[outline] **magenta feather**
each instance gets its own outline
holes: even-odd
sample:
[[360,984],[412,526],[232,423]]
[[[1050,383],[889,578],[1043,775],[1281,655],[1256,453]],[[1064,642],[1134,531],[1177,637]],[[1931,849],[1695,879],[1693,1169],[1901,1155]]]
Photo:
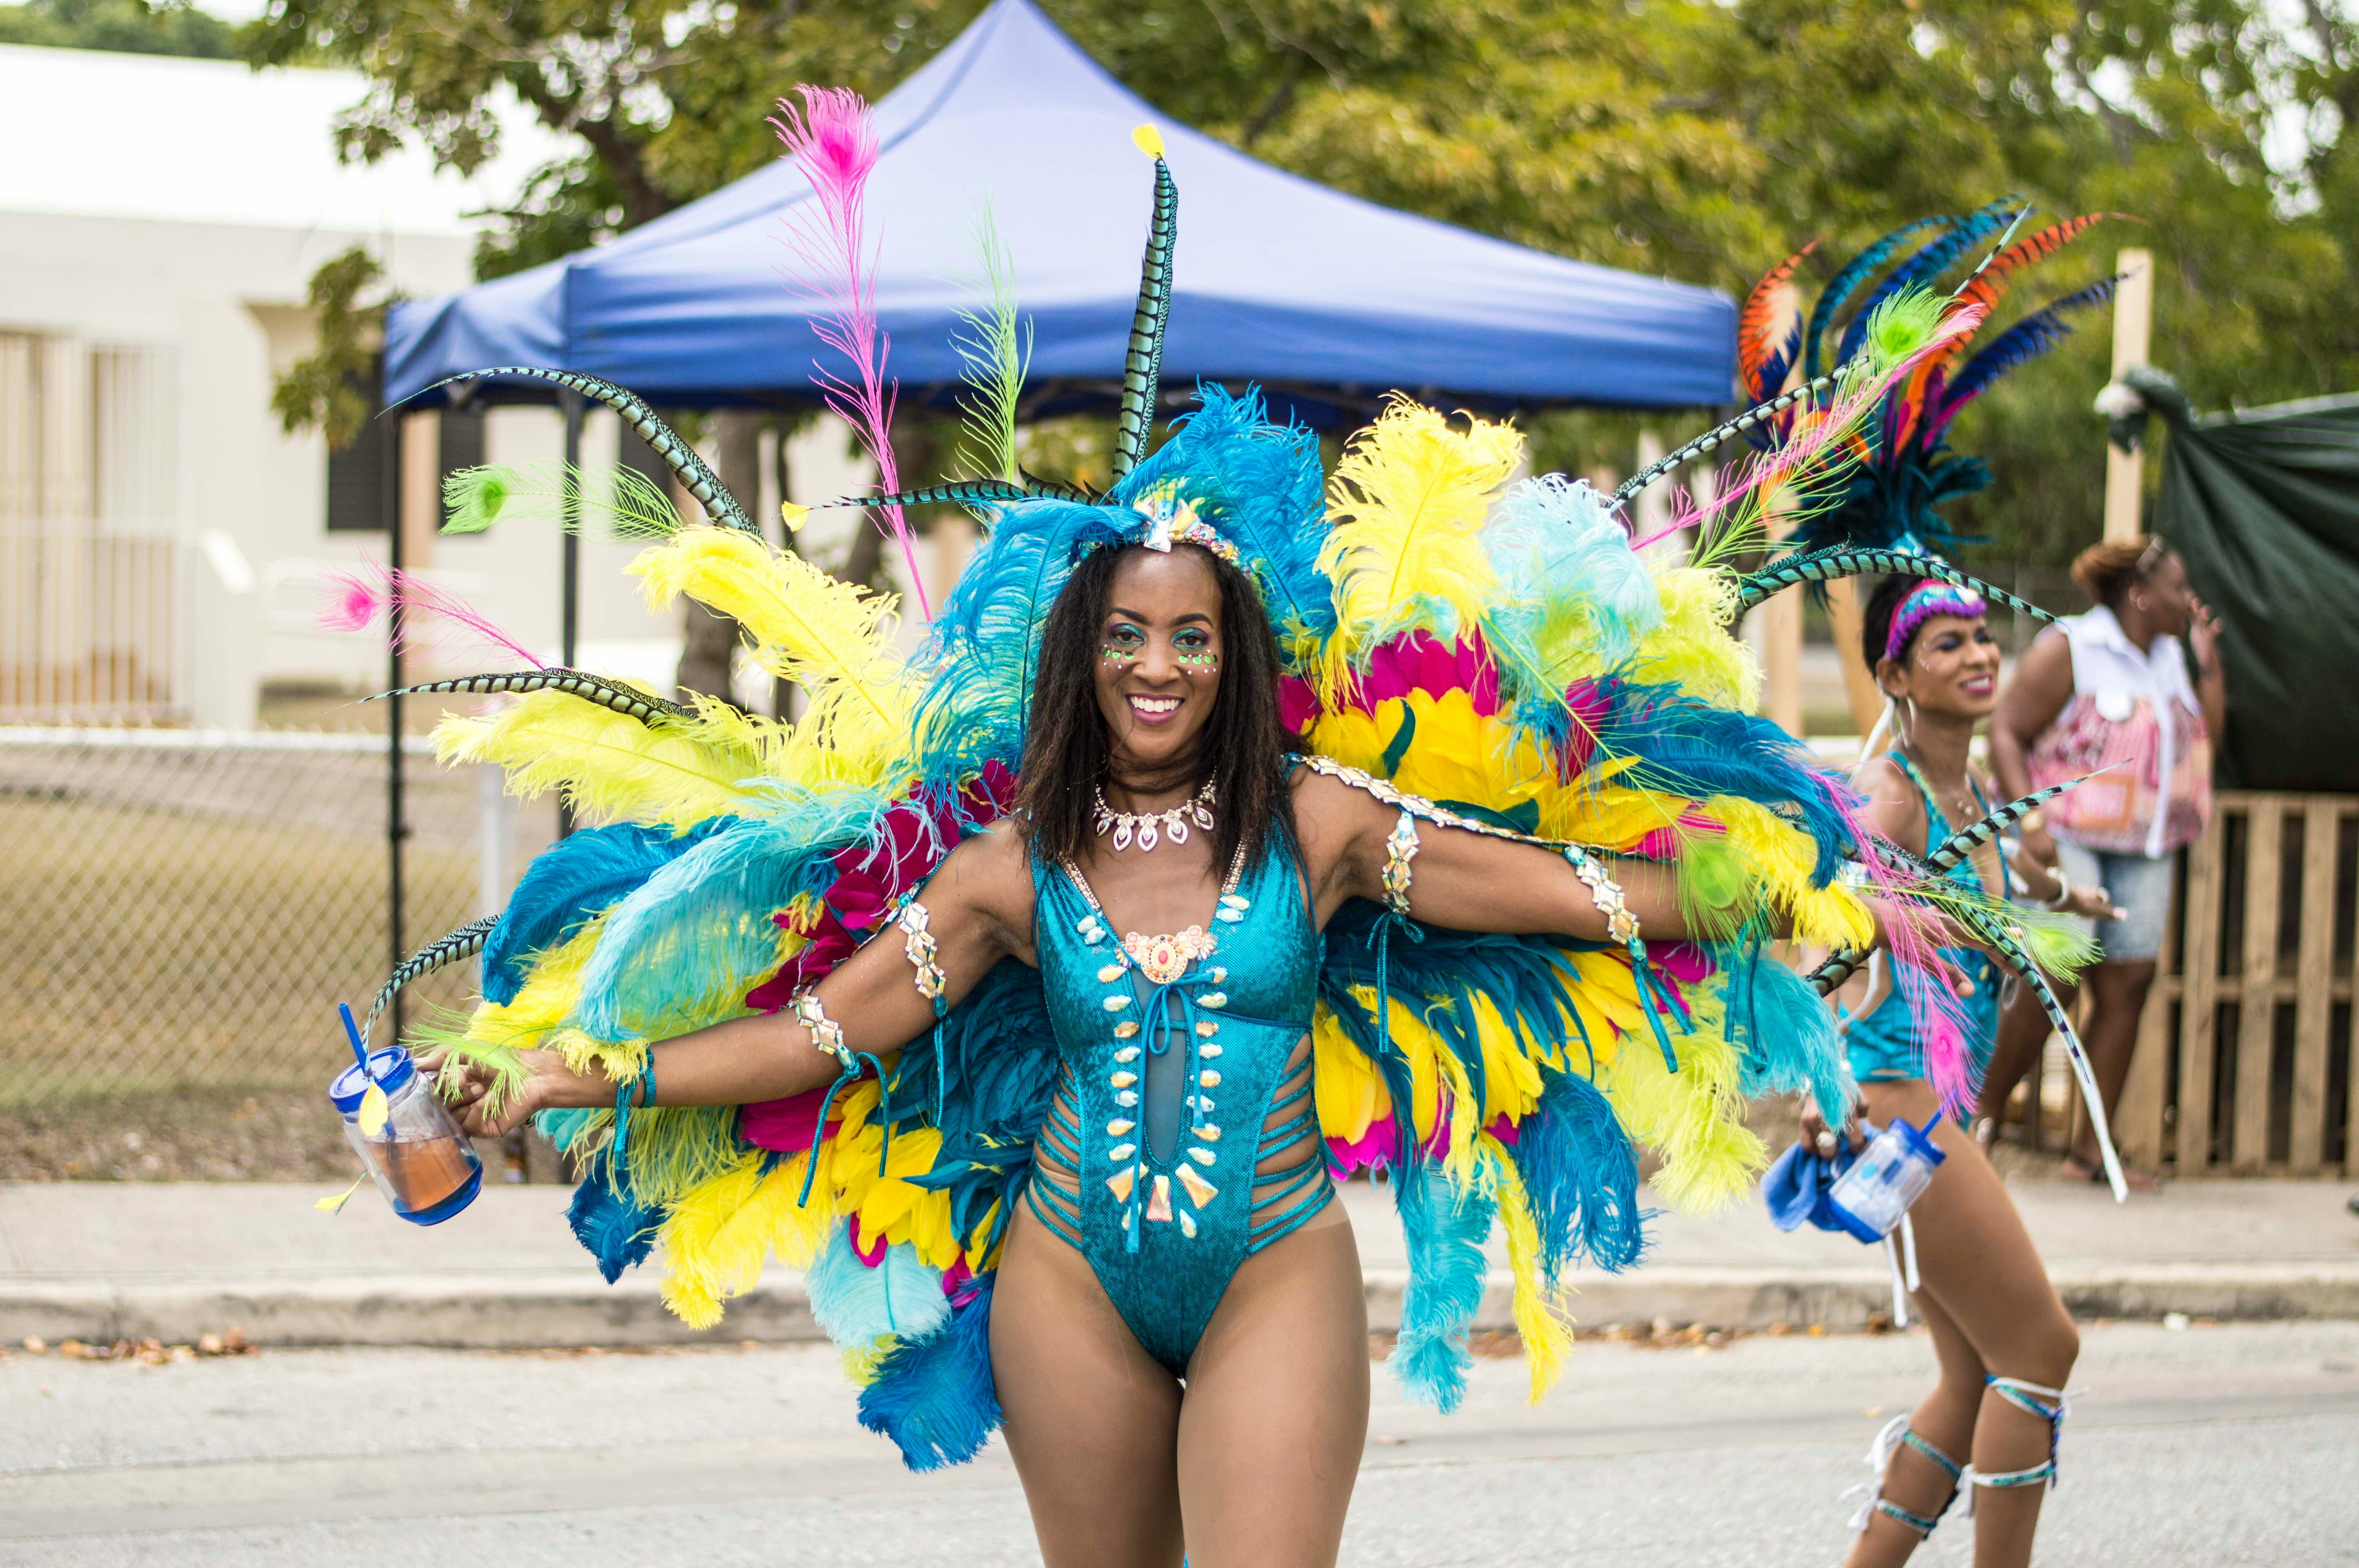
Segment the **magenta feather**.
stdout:
[[462,598],[413,574],[370,560],[360,572],[332,570],[324,574],[325,601],[318,616],[319,624],[333,631],[360,632],[397,609],[401,610],[398,646],[405,652],[480,646],[505,652],[530,669],[545,667],[541,661]]
[[[878,157],[878,142],[869,106],[855,92],[800,85],[802,108],[778,99],[779,115],[769,121],[788,152],[811,184],[817,205],[790,209],[785,240],[797,263],[787,274],[791,286],[822,308],[811,327],[823,344],[851,362],[857,384],[815,363],[814,379],[830,408],[851,425],[878,469],[880,493],[893,494],[902,488],[889,433],[898,386],[884,375],[890,340],[878,330],[875,306],[877,247],[866,237],[864,191]],[[933,619],[903,508],[895,503],[884,509],[908,568],[910,583],[927,620]]]

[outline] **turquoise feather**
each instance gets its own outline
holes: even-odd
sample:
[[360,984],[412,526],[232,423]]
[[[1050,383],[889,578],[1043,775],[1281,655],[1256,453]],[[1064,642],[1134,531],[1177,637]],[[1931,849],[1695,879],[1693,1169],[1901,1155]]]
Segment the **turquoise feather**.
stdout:
[[[1617,665],[1633,654],[1640,639],[1661,626],[1664,618],[1656,584],[1605,502],[1586,481],[1553,473],[1522,481],[1504,496],[1481,536],[1500,588],[1484,631],[1505,676],[1537,676],[1545,666],[1540,639],[1576,613],[1584,620],[1607,666]],[[1516,694],[1560,699],[1561,688]]]
[[1484,1249],[1495,1217],[1496,1201],[1485,1193],[1458,1191],[1438,1170],[1395,1173],[1393,1184],[1410,1260],[1410,1279],[1403,1296],[1400,1325],[1389,1365],[1404,1390],[1449,1414],[1462,1402],[1472,1361],[1467,1344],[1469,1332],[1482,1303],[1489,1271]]
[[806,1274],[806,1288],[812,1317],[836,1345],[848,1348],[866,1348],[889,1336],[913,1340],[939,1332],[950,1319],[951,1308],[941,1288],[942,1272],[923,1262],[909,1243],[888,1244],[883,1261],[874,1269],[864,1262],[853,1245],[848,1221],[839,1221]]
[[864,838],[884,801],[875,792],[848,789],[786,804],[773,816],[746,819],[730,831],[706,839],[659,869],[611,909],[585,972],[571,1022],[597,1040],[664,1039],[742,1012],[739,998],[776,960],[780,934],[772,917],[798,894],[822,892],[836,875],[831,855]]
[[920,1338],[903,1335],[877,1364],[875,1379],[859,1396],[859,1419],[863,1427],[891,1438],[910,1470],[922,1473],[969,1461],[980,1452],[1002,1420],[990,1363],[989,1325],[994,1277],[985,1274],[976,1281],[973,1296],[951,1310],[945,1326]]

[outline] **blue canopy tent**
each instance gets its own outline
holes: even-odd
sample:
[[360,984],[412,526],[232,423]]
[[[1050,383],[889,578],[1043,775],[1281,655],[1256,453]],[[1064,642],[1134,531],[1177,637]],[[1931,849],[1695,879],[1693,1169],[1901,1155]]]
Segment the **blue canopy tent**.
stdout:
[[[985,198],[1014,259],[1016,299],[1035,328],[1027,414],[1113,400],[1135,301],[1152,181],[1129,134],[1143,122],[1160,128],[1181,200],[1173,302],[1161,373],[1168,407],[1177,409],[1198,379],[1257,383],[1315,423],[1354,422],[1388,389],[1495,409],[1567,405],[1669,408],[1727,404],[1734,389],[1734,304],[1719,292],[1584,265],[1372,204],[1270,168],[1164,117],[1106,74],[1027,0],[997,0],[949,48],[875,106],[882,152],[867,192],[870,232],[882,243],[875,303],[904,396],[940,395],[961,369],[951,341],[972,269],[964,235]],[[706,406],[809,399],[817,343],[809,302],[786,284],[782,213],[812,197],[804,177],[784,159],[607,244],[442,298],[397,304],[387,320],[385,395],[390,405],[451,376],[502,363],[572,370],[618,383],[660,406]],[[547,387],[517,385],[493,394],[547,397]]]

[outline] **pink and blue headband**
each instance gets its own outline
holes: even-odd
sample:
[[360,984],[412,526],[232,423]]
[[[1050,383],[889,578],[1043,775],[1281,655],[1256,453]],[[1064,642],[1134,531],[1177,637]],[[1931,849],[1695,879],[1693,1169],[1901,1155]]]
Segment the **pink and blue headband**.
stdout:
[[1952,616],[1963,619],[1982,618],[1986,612],[1985,601],[1976,592],[1937,579],[1928,579],[1905,596],[1895,611],[1887,636],[1885,657],[1898,661],[1925,621],[1939,616]]

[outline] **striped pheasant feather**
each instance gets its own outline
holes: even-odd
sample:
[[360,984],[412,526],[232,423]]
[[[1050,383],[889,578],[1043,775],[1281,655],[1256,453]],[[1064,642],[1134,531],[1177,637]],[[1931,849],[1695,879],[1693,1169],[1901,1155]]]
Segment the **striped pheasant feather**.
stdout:
[[546,690],[558,690],[647,723],[659,716],[688,719],[696,717],[690,708],[616,680],[582,671],[561,667],[549,667],[531,671],[485,674],[437,680],[378,694],[364,700],[372,701],[397,696],[455,694],[500,694],[521,695]]
[[1864,547],[1835,546],[1815,551],[1786,557],[1738,580],[1732,618],[1739,618],[1781,590],[1808,582],[1821,582],[1872,573],[1933,579],[1971,589],[1987,600],[2049,623],[2058,618],[2038,606],[1957,569],[1936,557],[1913,553]]
[[1138,295],[1126,351],[1112,477],[1117,481],[1144,458],[1158,400],[1160,363],[1170,306],[1173,252],[1176,239],[1177,194],[1158,133],[1144,124],[1133,135],[1136,144],[1155,160],[1154,202]]
[[366,1039],[371,1027],[397,993],[409,983],[451,964],[479,953],[501,917],[492,914],[469,922],[419,949],[396,968],[375,998],[361,1030],[362,1038]]

